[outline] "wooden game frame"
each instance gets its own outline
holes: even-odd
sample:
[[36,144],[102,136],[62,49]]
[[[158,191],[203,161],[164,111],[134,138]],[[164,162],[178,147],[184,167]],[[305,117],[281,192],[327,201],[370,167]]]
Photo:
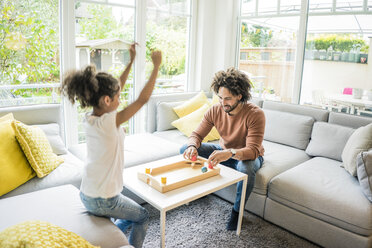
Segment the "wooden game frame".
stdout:
[[[169,164],[165,165],[155,166],[148,168],[143,169],[137,172],[137,175],[139,179],[158,191],[163,193],[188,185],[205,179],[220,174],[220,169],[217,165],[212,168],[214,169],[208,168],[208,163],[206,159],[199,157],[196,161],[184,160]],[[207,170],[206,172],[202,172],[201,167],[205,167]]]

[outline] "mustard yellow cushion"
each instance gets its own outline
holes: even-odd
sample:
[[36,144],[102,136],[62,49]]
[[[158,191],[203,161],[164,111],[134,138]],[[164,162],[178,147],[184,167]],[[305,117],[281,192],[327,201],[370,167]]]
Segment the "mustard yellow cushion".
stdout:
[[64,159],[54,154],[45,134],[39,127],[26,125],[18,121],[12,121],[12,126],[15,132],[18,141],[31,166],[34,170],[39,178],[43,177],[47,175],[62,163],[63,163]]
[[[191,133],[196,129],[202,120],[203,117],[206,112],[209,108],[209,104],[204,104],[202,107],[191,113],[179,119],[172,122],[171,124],[188,137],[190,137]],[[214,126],[209,133],[203,140],[203,142],[206,142],[219,139],[220,137],[219,133],[218,132]]]
[[208,99],[203,91],[202,91],[190,99],[186,101],[180,105],[173,108],[173,109],[179,118],[183,117],[193,112],[201,107],[205,104],[208,103]]
[[35,176],[34,172],[30,166],[23,152],[16,139],[14,130],[11,125],[14,115],[10,114],[0,118],[0,185],[0,196],[5,194],[16,188],[29,180]]
[[87,248],[93,248],[99,246],[94,246],[87,241],[83,238],[76,234],[63,228],[49,223],[44,221],[26,221],[7,228],[0,233],[0,247],[7,248],[25,247],[30,248],[45,248],[56,247]]

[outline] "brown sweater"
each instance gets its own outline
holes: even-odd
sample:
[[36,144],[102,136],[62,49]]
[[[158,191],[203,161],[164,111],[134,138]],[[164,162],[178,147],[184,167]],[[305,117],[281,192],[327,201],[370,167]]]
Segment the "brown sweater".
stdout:
[[223,149],[235,148],[243,153],[243,160],[252,160],[264,155],[264,150],[262,143],[264,135],[265,123],[265,116],[263,111],[255,105],[251,103],[244,103],[242,109],[235,115],[231,116],[226,113],[220,104],[215,104],[206,112],[202,121],[195,131],[191,135],[189,139],[188,145],[193,145],[197,147],[200,147],[202,139],[209,133],[214,125],[221,136],[220,140],[220,144]]

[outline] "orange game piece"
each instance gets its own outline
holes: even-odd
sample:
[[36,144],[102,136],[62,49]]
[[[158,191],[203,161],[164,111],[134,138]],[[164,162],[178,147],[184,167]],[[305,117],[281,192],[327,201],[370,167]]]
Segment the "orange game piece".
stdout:
[[196,161],[197,159],[196,155],[192,156],[192,160],[191,158],[192,161]]
[[161,182],[162,184],[166,184],[167,178],[168,177],[161,177]]
[[146,174],[150,174],[151,170],[150,168],[146,168],[145,171]]

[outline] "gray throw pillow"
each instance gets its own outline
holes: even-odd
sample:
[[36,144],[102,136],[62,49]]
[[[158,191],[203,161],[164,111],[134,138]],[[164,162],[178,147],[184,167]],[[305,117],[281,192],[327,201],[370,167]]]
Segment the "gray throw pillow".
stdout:
[[363,192],[366,196],[368,200],[372,202],[372,150],[367,151],[369,152],[362,152],[358,154],[357,159],[357,174],[359,182]]
[[319,156],[334,159],[342,162],[342,153],[346,143],[354,131],[354,129],[352,128],[324,122],[315,122],[312,130],[311,139],[309,144],[306,149],[306,153],[311,156]]
[[372,146],[372,123],[368,125],[358,128],[354,132],[350,137],[345,146],[342,153],[342,158],[343,166],[352,176],[357,176],[356,163],[356,158],[359,153],[364,151],[368,151]]
[[157,114],[156,131],[164,131],[172,129],[175,129],[175,127],[171,125],[171,123],[179,118],[173,109],[175,107],[182,104],[184,102],[182,101],[178,101],[176,102],[159,102],[157,106]]

